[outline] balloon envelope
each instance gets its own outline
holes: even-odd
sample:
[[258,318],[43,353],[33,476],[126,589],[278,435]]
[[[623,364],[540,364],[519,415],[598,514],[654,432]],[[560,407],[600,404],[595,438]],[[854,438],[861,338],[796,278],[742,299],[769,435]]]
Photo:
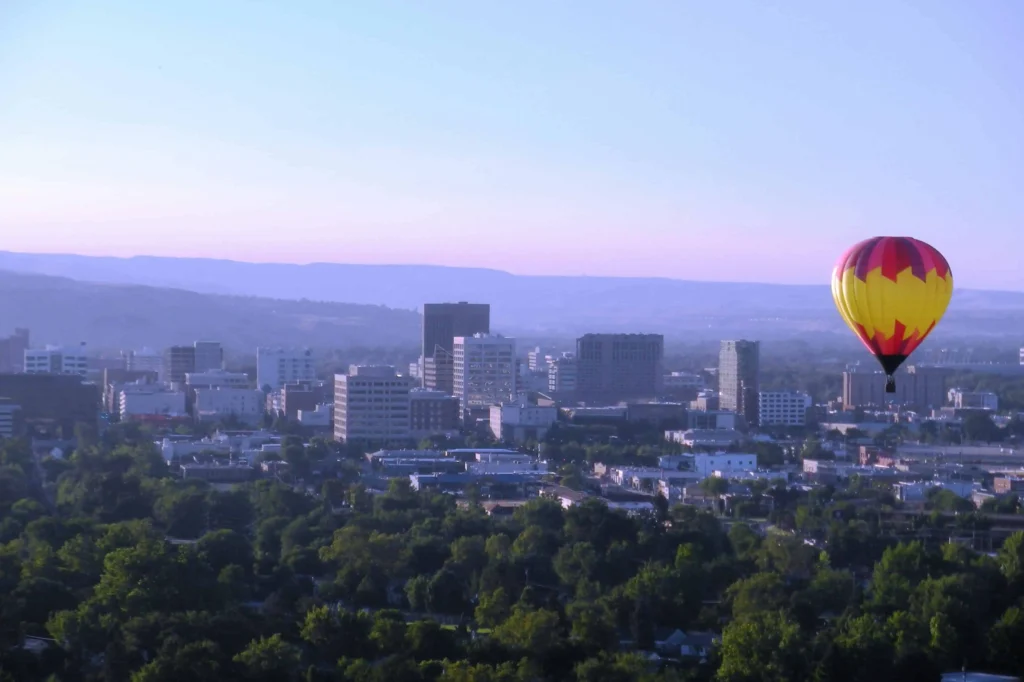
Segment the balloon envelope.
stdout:
[[946,311],[953,292],[953,280],[949,264],[939,251],[922,241],[907,237],[875,237],[858,243],[845,252],[836,263],[832,277],[832,292],[835,303],[843,319],[880,363],[888,376],[886,392],[895,392],[893,373],[933,330]]

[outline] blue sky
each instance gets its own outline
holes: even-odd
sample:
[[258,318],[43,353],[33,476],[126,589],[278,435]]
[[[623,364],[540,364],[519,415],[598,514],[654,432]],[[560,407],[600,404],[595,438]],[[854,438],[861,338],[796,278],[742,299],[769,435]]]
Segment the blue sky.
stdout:
[[905,234],[927,240],[946,254],[961,286],[1024,290],[1024,46],[1024,4],[1013,0],[743,1],[518,1],[177,0],[173,2],[8,0],[0,3],[0,250],[97,254],[209,256],[251,261],[409,263],[487,266],[521,273],[639,275],[732,281],[826,282],[835,259],[850,243],[875,234]]

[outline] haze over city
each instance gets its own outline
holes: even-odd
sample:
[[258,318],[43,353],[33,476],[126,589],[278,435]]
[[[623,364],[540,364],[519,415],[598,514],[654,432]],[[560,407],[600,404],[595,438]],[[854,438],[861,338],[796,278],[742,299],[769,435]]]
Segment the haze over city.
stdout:
[[497,268],[520,274],[662,276],[682,279],[824,284],[835,258],[853,241],[875,234],[910,234],[927,240],[948,256],[961,287],[1024,290],[1016,256],[1024,246],[1024,147],[1021,43],[1024,7],[1013,2],[721,3],[676,2],[502,3],[177,2],[137,3],[120,0],[74,4],[41,0],[0,4],[0,248],[12,251],[210,257],[262,262],[418,263]]

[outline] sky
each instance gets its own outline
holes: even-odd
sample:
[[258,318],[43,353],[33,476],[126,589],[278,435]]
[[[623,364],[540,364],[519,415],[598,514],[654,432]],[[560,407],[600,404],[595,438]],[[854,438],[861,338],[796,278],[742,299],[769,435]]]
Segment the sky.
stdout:
[[946,255],[960,286],[1024,291],[1024,5],[1013,0],[866,0],[854,3],[813,0],[562,0],[483,2],[476,0],[174,0],[1,0],[0,5],[0,250],[105,255],[205,256],[257,262],[421,263],[491,267],[522,274],[651,275],[697,280],[826,283],[836,258],[855,241],[875,235],[907,235],[926,240]]

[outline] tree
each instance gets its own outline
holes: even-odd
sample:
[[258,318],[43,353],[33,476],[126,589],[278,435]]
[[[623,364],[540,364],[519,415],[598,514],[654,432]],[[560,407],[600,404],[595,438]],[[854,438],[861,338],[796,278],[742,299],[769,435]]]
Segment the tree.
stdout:
[[986,412],[972,412],[963,418],[962,428],[965,439],[972,441],[987,442],[998,442],[1002,441],[1007,432],[995,425],[990,414]]
[[441,660],[458,656],[458,646],[453,632],[445,629],[439,624],[433,621],[418,621],[409,625],[406,631],[406,637],[409,654],[417,661],[431,660]]
[[318,652],[324,660],[333,660],[340,656],[350,656],[357,657],[366,653],[370,644],[370,630],[371,624],[368,619],[361,614],[342,609],[332,609],[326,606],[311,608],[306,614],[301,629],[301,637]]
[[721,682],[786,682],[807,678],[806,647],[798,625],[792,621],[782,611],[763,611],[753,615],[749,618],[732,622],[724,628],[721,649],[721,664],[716,678]]
[[733,616],[735,619],[753,618],[762,613],[780,610],[788,601],[788,596],[783,581],[777,573],[758,573],[746,579],[737,582],[730,586],[726,593],[727,599],[731,603]]
[[1010,583],[1020,587],[1024,581],[1024,531],[1017,531],[1006,539],[998,554],[998,561],[1003,574]]
[[146,664],[131,676],[131,682],[180,682],[185,679],[191,682],[218,682],[225,678],[222,665],[223,655],[217,644],[208,640],[198,642],[188,643],[176,649],[165,648],[155,659]]
[[300,652],[298,648],[284,640],[279,633],[250,642],[249,646],[233,659],[241,667],[243,679],[255,682],[280,682],[297,681],[299,677]]
[[543,609],[530,610],[517,605],[508,619],[493,630],[492,636],[503,645],[529,653],[533,656],[542,656],[559,646],[563,639],[563,635],[558,614],[552,611]]
[[495,628],[508,618],[511,612],[510,601],[503,587],[499,587],[491,592],[482,594],[479,599],[479,603],[475,610],[474,617],[480,627],[485,628]]
[[1002,615],[997,622],[993,625],[989,634],[989,657],[998,672],[1010,675],[1020,676],[1024,671],[1024,649],[1019,645],[1024,639],[1024,612],[1018,607],[1010,607]]

